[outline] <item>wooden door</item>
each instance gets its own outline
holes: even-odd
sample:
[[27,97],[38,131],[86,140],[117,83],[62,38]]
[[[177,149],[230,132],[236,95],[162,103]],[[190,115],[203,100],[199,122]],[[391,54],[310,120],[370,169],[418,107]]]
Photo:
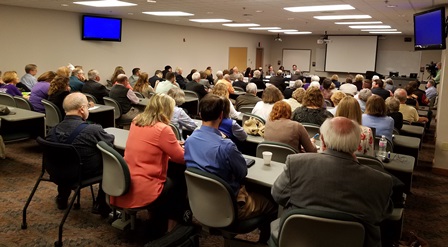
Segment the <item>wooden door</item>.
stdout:
[[229,50],[229,63],[228,68],[230,69],[234,67],[235,66],[237,66],[239,70],[240,71],[244,72],[247,67],[247,47],[230,47]]
[[264,49],[262,48],[256,48],[256,65],[254,69],[259,69],[257,68],[262,67],[263,69],[263,63]]

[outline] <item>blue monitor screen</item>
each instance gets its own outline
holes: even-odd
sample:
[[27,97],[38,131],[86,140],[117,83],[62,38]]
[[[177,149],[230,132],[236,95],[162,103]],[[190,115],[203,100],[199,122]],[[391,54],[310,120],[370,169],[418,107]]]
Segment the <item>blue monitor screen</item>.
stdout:
[[95,40],[110,41],[114,41],[121,42],[121,34],[122,20],[119,18],[99,17],[95,16],[91,16],[83,15],[83,21],[82,40]]
[[445,18],[445,8],[439,8],[419,13],[414,15],[414,32],[415,48],[416,50],[435,49],[446,49]]

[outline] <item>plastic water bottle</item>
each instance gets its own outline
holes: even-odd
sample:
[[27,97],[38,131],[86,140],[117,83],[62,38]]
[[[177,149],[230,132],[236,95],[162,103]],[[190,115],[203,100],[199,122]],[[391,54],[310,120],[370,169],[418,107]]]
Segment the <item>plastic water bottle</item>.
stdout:
[[382,135],[381,139],[379,141],[379,149],[377,154],[380,159],[382,160],[386,158],[387,156],[387,150],[386,152],[387,146],[387,140],[385,136],[386,135]]

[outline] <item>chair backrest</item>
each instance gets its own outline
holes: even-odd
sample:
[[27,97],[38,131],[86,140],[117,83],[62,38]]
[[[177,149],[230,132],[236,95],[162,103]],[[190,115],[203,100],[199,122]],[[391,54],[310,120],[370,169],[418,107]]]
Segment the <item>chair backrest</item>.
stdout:
[[15,99],[16,105],[17,107],[23,109],[33,111],[34,109],[32,105],[29,101],[29,100],[23,97],[19,96],[14,96],[14,101]]
[[129,168],[126,162],[123,158],[118,152],[108,145],[103,141],[97,143],[97,148],[101,151],[103,164],[102,188],[105,193],[111,196],[120,196],[125,194],[129,191],[131,178]]
[[282,215],[280,224],[279,235],[279,247],[307,246],[308,247],[361,247],[364,245],[365,231],[363,224],[358,221],[355,217],[347,214],[335,212],[327,212],[303,209],[294,209]]
[[393,135],[399,135],[400,133],[400,131],[396,128],[394,128],[393,131]]
[[304,126],[308,133],[309,137],[313,137],[316,135],[314,134],[320,133],[320,126],[316,124],[310,123],[300,123]]
[[5,105],[7,106],[16,107],[16,102],[12,96],[6,93],[2,92],[0,92],[0,105]]
[[[379,142],[381,138],[380,136],[375,136],[374,145],[374,150],[377,151],[379,150]],[[387,144],[386,151],[390,151],[392,154],[393,150],[393,142],[391,142],[388,138],[387,140]]]
[[377,170],[384,172],[384,166],[382,162],[377,158],[372,156],[364,155],[357,154],[357,158],[360,164],[369,166],[370,167]]
[[256,157],[263,158],[262,152],[267,151],[268,151],[273,153],[272,158],[272,160],[278,162],[285,163],[288,155],[298,153],[298,151],[289,145],[283,143],[275,142],[264,141],[260,143],[259,143],[256,150]]
[[240,92],[245,92],[245,90],[244,89],[240,87],[235,86],[233,87],[235,91]]
[[182,138],[180,131],[178,127],[171,123],[169,124],[173,131],[175,135],[177,140],[181,140]]
[[242,125],[244,125],[244,122],[247,120],[251,117],[252,117],[260,121],[261,123],[266,124],[266,121],[261,117],[257,115],[249,113],[244,113],[242,117]]
[[48,141],[38,136],[37,141],[43,151],[42,161],[43,167],[47,172],[50,176],[50,180],[59,185],[71,185],[76,182],[80,182],[82,165],[80,157],[77,151],[73,145]]
[[236,200],[230,187],[226,182],[217,176],[207,172],[205,172],[195,168],[187,168],[185,172],[189,203],[194,216],[202,224],[211,227],[226,227],[231,225],[237,217],[237,213]]
[[326,107],[334,107],[333,103],[331,103],[333,102],[327,99],[324,100],[326,104]]
[[55,126],[60,122],[62,121],[62,116],[60,111],[58,107],[53,103],[47,100],[43,99],[41,101],[43,104],[45,109],[46,121],[45,119],[46,125],[46,126],[50,127],[54,127]]
[[199,101],[199,96],[196,92],[189,90],[184,90],[185,96],[197,98]]
[[111,106],[114,107],[114,117],[115,119],[119,119],[120,118],[122,114],[121,113],[122,111],[120,106],[118,102],[115,100],[109,97],[103,97],[103,98],[105,105]]
[[238,109],[239,112],[244,113],[249,113],[249,115],[252,111],[254,107],[254,105],[250,106],[243,106]]
[[139,92],[134,91],[135,95],[139,98],[146,98]]
[[95,103],[96,105],[98,102],[97,100],[96,97],[91,94],[87,93],[83,93],[87,98],[89,102],[91,101]]

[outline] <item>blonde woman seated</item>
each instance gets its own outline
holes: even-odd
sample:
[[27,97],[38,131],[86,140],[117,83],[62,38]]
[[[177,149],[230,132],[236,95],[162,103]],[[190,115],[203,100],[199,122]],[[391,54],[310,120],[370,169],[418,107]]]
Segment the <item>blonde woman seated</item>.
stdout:
[[[135,118],[131,125],[125,149],[124,158],[128,165],[131,177],[131,183],[129,192],[122,196],[118,197],[111,197],[111,204],[119,207],[128,208],[137,208],[144,207],[150,204],[156,206],[153,212],[156,217],[163,217],[163,219],[168,220],[168,232],[172,230],[182,218],[182,203],[187,195],[182,193],[183,189],[180,180],[174,180],[167,177],[168,165],[169,161],[184,165],[184,151],[177,139],[172,129],[169,125],[175,106],[175,101],[168,95],[161,94],[152,96],[149,101],[144,111]],[[170,164],[170,173],[172,172],[172,168],[176,168],[175,164]]]
[[305,89],[303,88],[298,88],[292,93],[292,97],[284,101],[287,102],[291,107],[291,111],[293,111],[297,108],[302,106],[301,102],[302,102],[303,97],[305,94]]
[[331,114],[335,115],[336,111],[338,107],[339,102],[344,98],[346,97],[346,95],[345,93],[340,91],[337,91],[331,95],[330,99],[332,102],[334,106],[334,108],[328,110]]
[[133,89],[134,92],[138,92],[142,94],[145,98],[149,98],[152,96],[149,94],[154,92],[154,90],[150,85],[148,80],[149,76],[146,72],[144,72],[139,74],[141,75],[139,76],[137,81],[134,86]]
[[361,131],[361,140],[357,150],[355,153],[360,154],[366,155],[375,156],[374,151],[374,139],[371,128],[362,125],[362,114],[360,106],[357,100],[353,97],[344,97],[339,103],[336,113],[335,117],[345,117],[355,121],[360,125]]
[[191,119],[183,109],[178,106],[182,105],[185,101],[185,95],[184,91],[179,88],[172,88],[166,93],[170,96],[175,100],[176,106],[175,104],[173,115],[171,119],[171,123],[176,126],[179,130],[182,137],[182,129],[184,128],[189,131],[192,131],[198,127],[195,122]]
[[268,120],[265,126],[265,132],[264,139],[267,141],[282,142],[280,143],[288,144],[299,152],[317,152],[316,147],[310,139],[306,130],[301,124],[295,121],[291,120],[291,108],[289,104],[284,101],[279,101],[274,104]]
[[229,98],[229,93],[227,85],[224,83],[218,83],[213,87],[212,92],[215,96],[216,95],[226,98],[229,101],[230,105],[230,109],[229,114],[230,118],[235,119],[237,119],[240,113],[236,111],[232,103]]
[[281,91],[275,86],[270,85],[266,88],[263,93],[262,97],[262,101],[257,102],[252,111],[252,115],[253,114],[257,115],[266,120],[268,120],[273,106],[276,102],[283,100],[284,97]]

